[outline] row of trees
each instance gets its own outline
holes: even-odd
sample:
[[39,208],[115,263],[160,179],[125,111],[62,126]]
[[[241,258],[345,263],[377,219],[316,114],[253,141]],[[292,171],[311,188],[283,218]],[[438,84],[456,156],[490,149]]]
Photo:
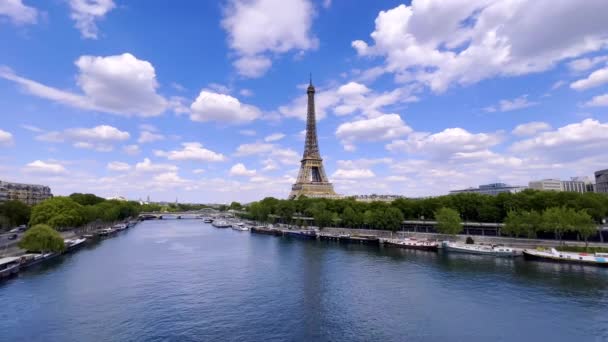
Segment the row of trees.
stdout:
[[541,212],[535,211],[515,211],[509,212],[505,221],[505,226],[502,233],[517,237],[523,236],[531,238],[535,238],[539,232],[552,232],[560,241],[565,233],[572,233],[577,234],[587,242],[588,238],[596,233],[597,224],[593,219],[586,211],[563,207],[549,208]]
[[24,203],[20,201],[11,200],[0,203],[0,229],[7,229],[24,224],[27,224],[29,221],[31,210],[29,206]]

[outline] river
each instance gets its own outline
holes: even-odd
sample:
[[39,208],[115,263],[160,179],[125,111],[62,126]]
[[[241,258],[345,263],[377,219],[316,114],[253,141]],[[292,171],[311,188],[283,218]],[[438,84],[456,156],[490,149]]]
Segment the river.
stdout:
[[347,245],[321,241],[298,240],[214,228],[197,220],[164,220],[144,222],[114,238],[90,245],[74,253],[23,272],[18,277],[0,283],[0,340],[5,341],[404,341],[533,341],[601,341],[608,338],[608,269],[517,260]]

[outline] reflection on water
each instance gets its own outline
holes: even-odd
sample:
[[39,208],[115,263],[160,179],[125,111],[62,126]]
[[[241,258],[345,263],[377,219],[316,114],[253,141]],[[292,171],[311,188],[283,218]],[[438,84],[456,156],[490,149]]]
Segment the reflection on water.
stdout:
[[524,261],[522,257],[514,259],[343,244],[327,241],[310,241],[237,232],[229,229],[216,229],[195,220],[148,221],[114,238],[92,244],[75,253],[33,268],[0,285],[0,327],[4,340],[91,341],[239,340],[350,341],[456,340],[477,341],[500,340],[542,340],[563,341],[601,340],[608,337],[608,270],[589,266]]

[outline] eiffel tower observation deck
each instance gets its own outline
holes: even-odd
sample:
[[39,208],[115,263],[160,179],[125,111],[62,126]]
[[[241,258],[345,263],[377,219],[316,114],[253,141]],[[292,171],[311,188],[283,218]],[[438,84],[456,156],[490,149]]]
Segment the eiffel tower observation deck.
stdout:
[[321,158],[316,131],[316,119],[314,98],[315,90],[311,80],[307,89],[308,100],[307,111],[307,119],[305,144],[303,156],[297,180],[293,186],[289,198],[291,199],[303,196],[314,198],[324,197],[329,198],[339,197],[335,192],[332,185],[327,178],[323,165],[323,159]]

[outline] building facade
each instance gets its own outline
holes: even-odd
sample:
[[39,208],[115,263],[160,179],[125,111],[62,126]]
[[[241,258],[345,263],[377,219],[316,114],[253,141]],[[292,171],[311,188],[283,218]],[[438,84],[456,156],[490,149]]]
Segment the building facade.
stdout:
[[53,196],[50,189],[48,186],[31,184],[17,183],[0,181],[0,202],[11,200],[17,200],[29,205],[35,205]]
[[496,195],[500,193],[517,193],[528,188],[524,186],[514,186],[508,185],[504,183],[493,183],[491,184],[481,185],[477,188],[471,188],[459,190],[454,190],[450,191],[450,194],[467,193],[475,193],[489,195]]
[[595,172],[595,186],[596,192],[600,193],[604,193],[608,194],[608,169],[603,169],[605,170],[600,170]]
[[583,193],[587,192],[587,185],[585,182],[581,181],[573,180],[569,180],[571,181],[562,181],[562,190],[568,192],[574,192]]
[[553,179],[543,179],[545,180],[533,181],[529,182],[529,188],[531,189],[545,191],[563,191],[562,181],[561,180]]

